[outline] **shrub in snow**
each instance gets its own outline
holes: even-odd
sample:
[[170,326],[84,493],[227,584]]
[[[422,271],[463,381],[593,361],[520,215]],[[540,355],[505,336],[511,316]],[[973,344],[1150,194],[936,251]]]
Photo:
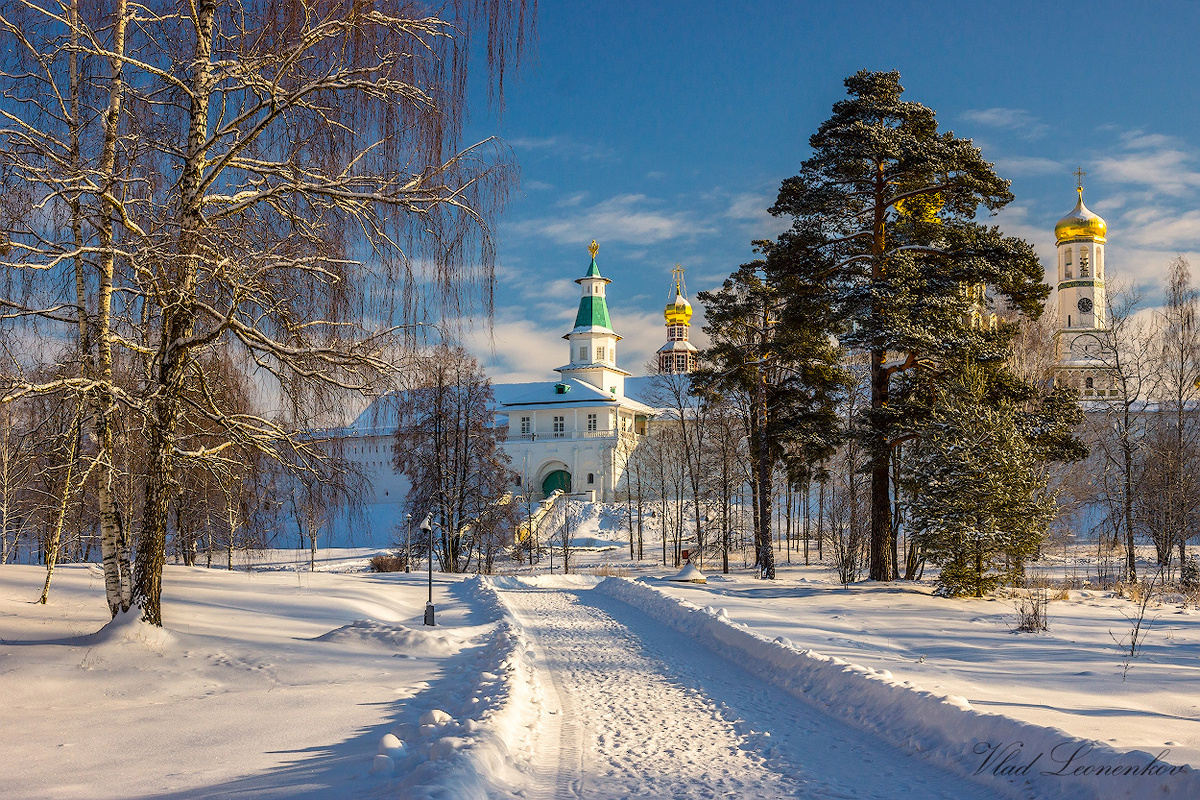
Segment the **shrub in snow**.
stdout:
[[407,557],[402,553],[397,555],[392,555],[382,554],[374,556],[370,561],[370,567],[373,572],[397,572],[404,571],[407,565]]
[[1015,594],[1013,599],[1015,610],[1017,614],[1017,625],[1015,630],[1019,632],[1042,632],[1048,630],[1048,616],[1049,592],[1044,582],[1037,585],[1027,588]]

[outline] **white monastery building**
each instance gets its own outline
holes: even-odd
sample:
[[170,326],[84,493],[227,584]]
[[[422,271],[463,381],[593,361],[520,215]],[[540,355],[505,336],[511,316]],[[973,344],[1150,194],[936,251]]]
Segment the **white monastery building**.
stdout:
[[[582,291],[573,329],[562,337],[568,342],[567,363],[556,369],[561,379],[553,382],[497,386],[498,416],[508,418],[508,438],[505,448],[519,477],[521,490],[545,496],[556,490],[594,493],[594,499],[613,502],[622,473],[654,409],[626,394],[626,380],[631,374],[617,367],[617,343],[621,338],[611,327],[605,292],[610,280],[601,276],[596,260],[598,245],[593,241],[589,249],[592,259],[584,276],[576,280]],[[509,390],[517,385],[529,390],[521,392]]]
[[[540,499],[557,490],[587,494],[600,501],[615,502],[627,462],[658,410],[643,400],[651,389],[652,377],[634,377],[618,365],[618,343],[622,338],[612,327],[607,301],[607,286],[612,282],[601,274],[596,258],[599,248],[594,240],[588,248],[591,258],[583,276],[574,281],[580,285],[580,300],[572,329],[564,334],[566,363],[555,369],[558,379],[528,383],[493,383],[497,424],[509,426],[504,447],[517,478],[514,492]],[[397,421],[394,395],[375,400],[354,422],[337,432],[343,455],[363,468],[373,488],[366,512],[369,530],[351,532],[346,521],[334,522],[335,538],[348,544],[382,543],[391,539],[396,526],[407,524],[403,510],[408,481],[393,469],[391,459],[393,437]],[[664,310],[667,342],[658,351],[659,372],[673,374],[690,372],[695,367],[697,348],[688,341],[692,308],[685,295],[682,267],[675,267],[670,296]]]

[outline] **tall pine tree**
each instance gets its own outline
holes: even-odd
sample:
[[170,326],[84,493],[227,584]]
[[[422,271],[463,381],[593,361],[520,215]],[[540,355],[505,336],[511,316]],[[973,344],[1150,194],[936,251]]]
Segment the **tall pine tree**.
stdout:
[[702,353],[700,369],[692,376],[695,392],[723,396],[742,407],[749,440],[754,506],[756,558],[763,578],[775,578],[772,534],[774,465],[782,462],[793,475],[804,471],[833,451],[838,433],[835,403],[847,379],[841,366],[842,352],[828,333],[833,323],[829,289],[799,271],[785,268],[791,252],[767,241],[754,242],[766,258],[743,265],[716,292],[702,292],[697,296],[704,304],[711,347]]
[[891,484],[894,446],[912,433],[896,395],[898,381],[933,368],[946,359],[968,357],[980,361],[1002,360],[1012,330],[1003,324],[995,329],[970,324],[972,294],[963,288],[987,285],[1028,316],[1038,317],[1049,291],[1034,250],[1025,242],[973,222],[980,206],[993,212],[1013,200],[1008,182],[998,177],[972,142],[939,132],[933,110],[902,99],[898,72],[859,72],[845,81],[850,97],[833,105],[833,114],[810,139],[813,156],[802,164],[800,174],[784,181],[771,213],[793,217],[793,226],[776,245],[790,251],[793,268],[829,284],[842,322],[841,345],[869,354],[871,409],[857,427],[871,455],[870,577],[879,581],[897,578],[896,536],[893,524]]

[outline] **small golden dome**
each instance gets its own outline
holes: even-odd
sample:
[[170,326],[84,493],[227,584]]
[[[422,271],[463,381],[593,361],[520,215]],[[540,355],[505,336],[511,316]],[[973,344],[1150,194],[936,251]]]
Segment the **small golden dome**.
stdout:
[[1074,239],[1089,239],[1105,243],[1107,228],[1105,221],[1098,215],[1086,208],[1083,202],[1082,193],[1082,188],[1078,188],[1079,199],[1077,204],[1070,214],[1058,221],[1055,227],[1056,242],[1060,243]]
[[682,324],[689,324],[693,313],[691,305],[682,295],[677,294],[673,302],[668,304],[665,308],[664,316],[668,325]]

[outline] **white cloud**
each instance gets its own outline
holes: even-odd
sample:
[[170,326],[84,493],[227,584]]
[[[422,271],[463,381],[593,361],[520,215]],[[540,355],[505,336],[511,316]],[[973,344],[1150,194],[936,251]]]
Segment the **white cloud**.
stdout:
[[995,163],[997,173],[1004,177],[1030,177],[1054,174],[1064,171],[1061,163],[1048,158],[1032,156],[1006,156],[997,158]]
[[1170,261],[1182,252],[1194,264],[1198,263],[1195,253],[1189,253],[1185,250],[1172,250],[1157,248],[1128,247],[1120,240],[1110,239],[1110,244],[1106,247],[1105,260],[1106,277],[1112,282],[1131,284],[1143,290],[1149,296],[1160,297]]
[[711,225],[700,220],[691,212],[666,210],[662,203],[641,194],[626,194],[609,198],[580,211],[547,219],[529,219],[516,222],[511,227],[517,234],[543,236],[561,244],[573,244],[593,238],[599,241],[616,241],[640,245],[646,245],[715,231]]
[[[576,308],[571,304],[566,315],[556,319],[550,319],[540,313],[531,314],[512,309],[500,313],[494,323],[491,337],[485,329],[467,330],[464,335],[464,346],[484,364],[493,382],[523,382],[552,380],[557,376],[553,369],[566,363],[569,357],[567,344],[561,337],[569,330]],[[647,366],[655,360],[657,351],[666,341],[665,323],[660,311],[642,311],[631,307],[623,308],[612,306],[610,310],[614,330],[623,337],[618,346],[618,366],[636,376],[646,374]],[[708,340],[700,328],[705,324],[702,309],[697,307],[691,330],[691,340],[700,348],[707,346]]]
[[1027,139],[1035,139],[1044,136],[1049,130],[1049,126],[1043,123],[1027,110],[1001,107],[994,107],[986,109],[976,109],[964,111],[959,117],[963,120],[985,126],[1010,130]]
[[555,202],[555,206],[560,208],[575,207],[580,205],[587,199],[589,192],[585,190],[573,193],[560,198]]
[[616,153],[613,149],[593,143],[577,141],[569,136],[555,136],[543,137],[518,137],[507,142],[515,150],[538,152],[557,157],[584,161],[599,160],[617,160]]
[[1153,149],[1141,149],[1100,159],[1097,165],[1097,172],[1104,175],[1105,179],[1118,183],[1153,186],[1157,190],[1168,195],[1179,195],[1200,186],[1200,174],[1192,166],[1196,157],[1191,152],[1177,147],[1160,147]]
[[543,322],[513,316],[509,314],[495,320],[490,338],[484,330],[471,331],[464,338],[464,346],[484,364],[491,379],[495,382],[521,382],[551,380],[554,368],[566,361],[566,346],[559,338],[563,332],[551,328]]
[[1121,241],[1146,247],[1159,248],[1167,245],[1182,249],[1193,248],[1200,244],[1200,210],[1191,209],[1183,211],[1153,206],[1144,206],[1129,210],[1120,218]]
[[761,221],[765,219],[773,219],[767,210],[772,204],[771,200],[768,196],[746,193],[736,195],[731,199],[729,207],[725,214],[728,218],[743,220],[752,220]]
[[774,238],[788,229],[793,221],[787,216],[777,217],[770,214],[768,210],[773,204],[774,197],[764,194],[742,193],[732,196],[724,216],[745,225],[747,239],[767,239]]

